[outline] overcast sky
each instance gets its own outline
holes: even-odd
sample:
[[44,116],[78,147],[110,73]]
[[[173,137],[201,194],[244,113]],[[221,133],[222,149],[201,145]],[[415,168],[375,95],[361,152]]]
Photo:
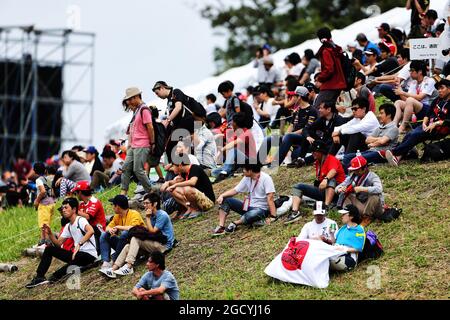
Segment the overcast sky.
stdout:
[[[100,149],[104,143],[104,130],[107,126],[125,115],[120,105],[126,86],[139,86],[144,92],[144,100],[156,99],[150,89],[156,80],[165,80],[169,83],[180,87],[197,82],[213,74],[215,70],[213,58],[213,49],[215,45],[222,44],[223,40],[214,35],[208,21],[200,18],[198,7],[209,0],[165,0],[129,0],[125,1],[89,0],[0,0],[0,25],[28,25],[33,24],[38,28],[65,28],[68,21],[73,21],[73,15],[67,10],[73,6],[80,8],[80,31],[87,31],[96,33],[95,64],[94,120],[95,125],[94,136],[94,144]],[[83,123],[75,129],[80,137],[85,136],[89,130],[88,123]]]

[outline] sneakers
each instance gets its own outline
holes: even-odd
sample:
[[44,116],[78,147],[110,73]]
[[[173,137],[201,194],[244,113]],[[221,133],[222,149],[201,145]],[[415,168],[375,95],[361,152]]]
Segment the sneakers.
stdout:
[[213,237],[223,235],[225,234],[225,227],[221,226],[217,226],[213,232],[212,235]]
[[128,264],[126,264],[122,266],[122,267],[117,270],[113,271],[116,275],[124,276],[133,274],[134,273],[134,269],[128,267]]
[[100,272],[107,276],[108,277],[113,279],[117,277],[116,273],[112,271],[112,268],[107,268],[103,269],[103,268],[98,271]]
[[190,217],[190,213],[185,213],[179,217],[179,220],[185,220],[189,218]]
[[385,156],[386,154],[386,160],[388,161],[389,165],[394,166],[398,166],[398,162],[399,162],[398,158],[394,155],[393,154],[391,150],[386,150]]
[[286,221],[283,223],[288,224],[298,221],[304,214],[298,210],[296,211],[291,211],[286,220]]
[[305,160],[303,158],[299,158],[287,165],[288,168],[299,168],[305,166]]
[[112,268],[112,263],[110,262],[104,261],[101,267],[101,269],[107,269]]
[[222,173],[226,171],[222,171],[216,178],[214,182],[215,183],[221,182],[222,181],[228,178],[228,174],[224,173]]
[[193,219],[198,217],[198,216],[202,213],[198,211],[194,211],[192,212],[191,212],[188,218],[189,219]]
[[31,280],[32,281],[25,286],[25,287],[29,289],[36,287],[40,285],[41,285],[49,283],[49,281],[44,277],[35,277]]
[[231,222],[225,230],[226,233],[232,233],[236,230],[237,226],[235,223]]

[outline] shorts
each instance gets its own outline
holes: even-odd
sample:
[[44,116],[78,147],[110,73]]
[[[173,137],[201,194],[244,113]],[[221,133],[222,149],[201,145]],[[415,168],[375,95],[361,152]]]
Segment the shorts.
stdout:
[[149,154],[147,159],[147,163],[148,163],[150,167],[155,167],[159,165],[160,163],[160,157],[157,157],[153,155]]
[[194,190],[196,190],[195,197],[197,207],[202,211],[207,211],[214,207],[214,204],[212,200],[208,198],[205,194],[197,189]]
[[52,217],[54,212],[55,204],[47,205],[45,205],[39,204],[38,209],[38,222],[39,228],[42,228],[44,224],[50,225]]

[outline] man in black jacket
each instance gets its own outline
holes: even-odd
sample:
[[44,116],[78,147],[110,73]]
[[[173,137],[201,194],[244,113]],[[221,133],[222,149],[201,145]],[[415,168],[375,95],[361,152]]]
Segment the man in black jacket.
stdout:
[[319,108],[319,118],[311,124],[308,125],[303,129],[302,134],[303,138],[301,144],[301,151],[299,157],[290,167],[300,167],[306,164],[311,164],[314,160],[312,157],[304,158],[309,149],[311,144],[316,140],[322,140],[330,149],[333,144],[332,134],[334,130],[334,128],[342,125],[349,120],[340,116],[337,112],[334,102],[330,101],[320,103]]

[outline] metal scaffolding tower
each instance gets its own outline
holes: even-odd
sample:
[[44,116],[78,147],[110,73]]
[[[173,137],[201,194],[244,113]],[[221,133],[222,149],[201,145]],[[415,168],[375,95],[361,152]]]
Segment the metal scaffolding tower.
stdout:
[[[38,146],[54,144],[59,146],[58,150],[51,148],[45,152],[47,157],[59,152],[64,143],[92,144],[94,125],[93,109],[94,91],[94,69],[95,33],[79,32],[68,29],[37,29],[33,26],[7,26],[0,28],[0,63],[3,63],[4,70],[0,70],[0,88],[4,88],[0,94],[0,122],[1,126],[0,139],[2,146],[0,153],[0,168],[9,166],[17,153],[21,152],[25,153],[30,161],[43,161],[42,152],[38,152]],[[51,106],[61,109],[59,114],[62,118],[62,128],[47,128],[50,134],[45,135],[39,134],[38,114],[42,105]],[[54,77],[60,77],[62,82],[61,92],[58,97],[52,96],[48,86]],[[40,71],[40,67],[57,67],[59,74],[43,79]],[[12,123],[19,125],[20,129],[14,135],[9,128]],[[13,72],[20,74],[12,84],[11,81]],[[48,112],[49,119],[58,112]],[[55,127],[56,118],[48,122]],[[20,108],[20,113],[16,109],[13,117],[12,108]],[[13,63],[17,68],[6,68]]]

